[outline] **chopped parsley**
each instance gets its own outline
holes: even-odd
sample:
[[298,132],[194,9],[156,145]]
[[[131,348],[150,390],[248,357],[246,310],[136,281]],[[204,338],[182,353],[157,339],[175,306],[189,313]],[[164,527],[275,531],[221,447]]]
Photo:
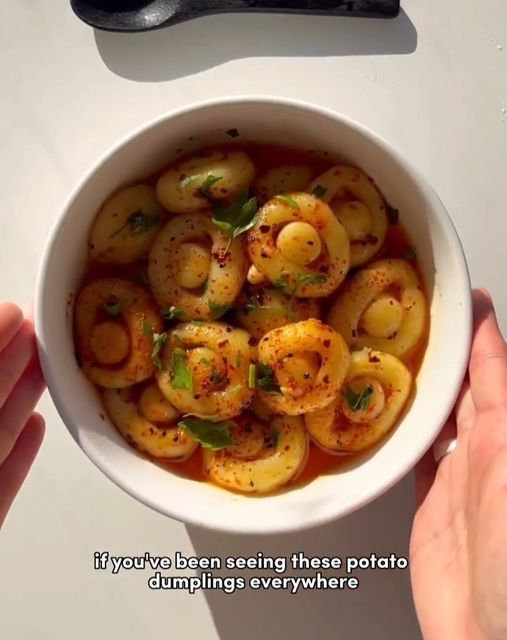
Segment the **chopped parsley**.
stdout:
[[128,228],[132,235],[139,235],[158,225],[160,221],[160,216],[155,214],[154,215],[144,214],[141,210],[137,210],[129,215],[123,225],[109,237],[112,238],[118,235],[123,231]]
[[184,429],[197,441],[206,449],[213,451],[218,451],[234,444],[230,434],[232,425],[228,422],[213,422],[199,418],[190,416],[182,419],[177,425]]
[[245,189],[228,207],[216,207],[213,213],[212,222],[220,229],[228,235],[229,241],[224,252],[227,253],[233,240],[253,227],[255,223],[258,208],[257,199],[254,197],[250,197],[249,189]]
[[364,387],[361,391],[357,393],[353,391],[350,387],[346,389],[343,393],[343,395],[349,406],[353,412],[364,411],[368,406],[371,400],[374,391],[373,386],[369,385]]
[[180,389],[192,392],[193,390],[193,380],[191,371],[186,365],[186,353],[182,348],[177,348],[172,352],[171,361],[171,386],[175,389]]
[[112,297],[103,303],[102,308],[107,314],[114,317],[120,315],[125,308],[129,302],[127,298],[124,298],[119,300],[115,297]]

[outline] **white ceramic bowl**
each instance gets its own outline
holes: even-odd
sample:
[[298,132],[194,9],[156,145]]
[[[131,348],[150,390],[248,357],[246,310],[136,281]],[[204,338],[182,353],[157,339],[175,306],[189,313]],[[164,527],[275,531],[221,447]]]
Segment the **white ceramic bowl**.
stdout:
[[[41,361],[52,398],[69,431],[85,453],[113,482],[142,502],[167,515],[186,522],[231,532],[270,533],[295,530],[318,525],[352,512],[383,493],[406,474],[431,445],[452,408],[466,370],[471,336],[471,296],[467,267],[457,233],[436,193],[390,145],[359,125],[335,113],[304,103],[286,99],[238,97],[199,104],[166,115],[126,137],[95,165],[70,197],[51,235],[40,270],[36,298],[36,323]],[[428,347],[417,381],[417,392],[413,405],[388,439],[357,464],[276,495],[256,498],[237,495],[208,484],[186,479],[160,468],[134,452],[106,419],[94,390],[75,362],[72,331],[72,300],[84,271],[88,230],[101,203],[114,189],[145,176],[174,157],[181,147],[186,152],[200,146],[231,140],[226,131],[232,128],[239,130],[240,139],[325,150],[333,157],[357,165],[373,177],[391,204],[400,210],[400,217],[417,251],[430,296],[431,324]]]

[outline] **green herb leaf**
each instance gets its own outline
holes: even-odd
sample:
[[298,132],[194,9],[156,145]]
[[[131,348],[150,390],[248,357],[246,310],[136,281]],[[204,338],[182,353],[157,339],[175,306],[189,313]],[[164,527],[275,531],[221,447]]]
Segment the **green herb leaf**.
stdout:
[[221,305],[212,300],[209,300],[208,305],[210,311],[213,319],[218,319],[226,313],[234,306],[229,304]]
[[273,428],[272,427],[271,433],[271,437],[273,444],[274,447],[276,448],[278,444],[280,436],[280,432],[277,429]]
[[152,351],[151,358],[156,367],[162,370],[163,366],[160,357],[160,353],[167,340],[167,335],[166,331],[161,333],[153,333],[153,347]]
[[161,309],[161,314],[164,319],[168,321],[176,320],[180,319],[183,314],[183,310],[178,308],[174,306],[172,306]]
[[395,225],[398,223],[399,217],[399,210],[395,208],[394,208],[388,204],[386,204],[386,213],[388,220],[391,225]]
[[190,370],[186,365],[186,353],[182,348],[177,348],[172,352],[171,361],[171,386],[175,389],[183,389],[192,392],[193,390],[193,378]]
[[239,135],[238,129],[234,128],[233,128],[226,131],[227,135],[233,138],[239,137],[240,133]]
[[417,256],[415,250],[411,247],[407,247],[404,251],[402,255],[402,258],[410,262],[414,262],[417,260]]
[[359,393],[354,392],[351,388],[347,388],[343,393],[343,395],[349,406],[353,412],[361,411],[365,410],[368,406],[371,400],[372,395],[374,390],[372,386],[368,385],[362,389]]
[[248,385],[250,389],[255,389],[257,385],[257,369],[255,364],[251,363],[249,366],[248,379]]
[[203,182],[199,188],[200,191],[206,194],[211,187],[216,183],[221,180],[222,180],[222,177],[220,177],[209,174]]
[[275,379],[274,373],[272,369],[267,365],[259,361],[258,366],[257,385],[258,388],[269,393],[280,394],[280,388]]
[[143,321],[142,329],[142,333],[143,337],[147,337],[153,334],[153,328],[151,324],[145,321]]
[[287,287],[288,282],[287,281],[287,277],[285,276],[279,276],[274,282],[274,287],[278,290],[285,291]]
[[218,451],[234,444],[230,434],[231,424],[227,422],[213,422],[194,417],[186,417],[178,423],[178,426],[186,430],[206,449],[213,451]]
[[236,357],[235,362],[235,366],[236,368],[240,368],[242,364],[242,357],[239,353]]
[[321,199],[324,197],[328,190],[328,189],[319,184],[313,189],[313,195],[318,198]]
[[247,298],[247,302],[243,305],[242,309],[244,313],[248,313],[255,310],[255,309],[262,308],[256,296],[250,296]]
[[204,366],[208,366],[210,365],[210,361],[206,358],[205,359],[204,357],[200,359],[199,364],[206,365]]
[[228,207],[219,207],[214,210],[212,220],[214,224],[228,235],[230,240],[226,248],[226,253],[229,249],[231,242],[240,235],[253,227],[255,223],[258,206],[256,197],[249,198],[249,189],[245,189]]
[[128,299],[124,298],[119,300],[115,297],[111,297],[110,299],[106,300],[102,306],[103,310],[109,315],[114,317],[119,315],[129,303]]
[[299,272],[296,276],[296,284],[294,289],[291,295],[287,309],[287,312],[289,319],[292,319],[294,315],[294,305],[296,296],[301,286],[305,284],[320,284],[326,281],[328,277],[323,274],[310,274],[304,275]]
[[138,235],[147,231],[151,228],[159,224],[160,220],[160,216],[156,215],[144,214],[141,210],[137,210],[128,216],[125,223],[115,232],[109,237],[112,238],[121,233],[124,229],[129,228],[130,233],[133,235]]
[[299,208],[298,204],[294,199],[289,196],[285,195],[278,195],[274,197],[280,201],[286,204],[292,208]]

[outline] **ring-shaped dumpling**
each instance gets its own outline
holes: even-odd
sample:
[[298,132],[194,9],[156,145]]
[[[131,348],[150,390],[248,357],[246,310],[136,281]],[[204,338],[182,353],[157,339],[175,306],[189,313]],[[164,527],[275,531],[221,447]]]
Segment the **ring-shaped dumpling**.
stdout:
[[182,461],[186,459],[194,452],[198,445],[192,436],[187,433],[185,429],[177,426],[177,421],[180,414],[175,412],[176,417],[166,422],[152,422],[142,415],[133,397],[131,389],[108,389],[103,392],[103,402],[110,419],[127,441],[141,452],[146,453],[154,458],[169,459],[173,461]]
[[385,259],[373,263],[360,270],[349,280],[329,311],[327,322],[342,335],[351,350],[357,350],[366,347],[389,353],[399,358],[408,357],[423,337],[428,315],[427,304],[418,275],[409,263],[401,259]]
[[164,396],[183,414],[191,414],[201,418],[216,422],[236,416],[250,403],[254,391],[249,385],[249,375],[250,365],[256,361],[256,350],[251,337],[246,331],[221,323],[202,323],[190,322],[178,325],[171,331],[161,354],[163,368],[157,374],[157,382]]
[[258,386],[261,400],[274,411],[291,415],[299,415],[322,408],[334,400],[344,380],[349,362],[349,351],[341,336],[330,327],[315,319],[311,319],[275,329],[262,338],[258,346],[259,372]]
[[279,194],[283,194],[295,192],[305,191],[306,187],[311,179],[312,171],[310,167],[303,165],[280,165],[269,170],[257,176],[254,185],[254,189],[258,200],[261,204],[266,202],[273,197]]
[[408,399],[412,388],[412,375],[406,366],[398,359],[390,354],[365,349],[351,354],[350,365],[340,394],[335,401],[323,409],[305,415],[306,428],[314,441],[326,450],[334,452],[358,452],[367,449],[380,441],[393,427]]
[[156,185],[157,197],[165,208],[174,213],[189,213],[208,208],[211,201],[219,202],[232,200],[251,185],[255,174],[255,166],[247,154],[241,151],[208,151],[182,162],[178,166],[171,168],[160,177]]
[[238,324],[243,327],[255,338],[259,340],[267,333],[276,328],[298,321],[320,317],[320,309],[316,299],[291,298],[280,291],[270,287],[251,287],[237,300],[235,317]]
[[[114,278],[105,278],[90,283],[83,288],[76,301],[74,317],[77,352],[82,369],[90,380],[100,386],[108,388],[123,388],[145,380],[154,373],[154,365],[152,361],[153,342],[153,333],[161,332],[163,325],[159,312],[148,293],[141,287],[128,281]],[[115,310],[114,316],[108,313],[107,309]]]
[[323,297],[329,295],[341,284],[348,270],[350,262],[350,251],[349,240],[346,230],[333,213],[327,204],[307,193],[293,193],[287,196],[274,197],[262,207],[257,215],[255,227],[248,233],[248,250],[250,258],[256,268],[278,287],[283,287],[286,292],[297,297]]
[[203,450],[205,472],[212,481],[228,489],[244,493],[254,493],[263,494],[279,488],[293,480],[306,463],[308,452],[308,437],[301,417],[279,416],[269,422],[263,421],[254,415],[247,413],[233,421],[232,438],[234,445],[218,451]]
[[142,184],[129,187],[118,192],[112,196],[103,204],[96,217],[89,236],[89,254],[91,259],[98,262],[118,264],[126,264],[140,259],[147,254],[153,241],[164,222],[164,212],[157,199],[154,189],[147,185]]
[[328,203],[347,230],[351,243],[351,266],[357,266],[373,258],[381,248],[384,242],[388,226],[388,222],[384,200],[372,180],[360,170],[354,167],[345,165],[338,165],[331,168],[313,180],[307,189],[311,193],[316,192],[323,201]]
[[231,306],[239,293],[246,277],[248,263],[242,238],[238,238],[229,244],[229,237],[215,225],[210,218],[202,214],[190,214],[175,217],[164,227],[155,240],[149,255],[148,276],[153,294],[160,307],[174,306],[180,310],[180,320],[200,319],[215,319]]

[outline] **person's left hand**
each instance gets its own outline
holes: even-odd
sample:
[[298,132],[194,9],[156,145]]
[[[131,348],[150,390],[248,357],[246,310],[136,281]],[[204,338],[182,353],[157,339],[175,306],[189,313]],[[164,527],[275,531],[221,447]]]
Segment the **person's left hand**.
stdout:
[[25,319],[20,309],[11,303],[0,303],[0,529],[10,507],[28,473],[42,442],[45,430],[43,417],[33,411],[45,387],[37,356],[34,332],[32,323]]

